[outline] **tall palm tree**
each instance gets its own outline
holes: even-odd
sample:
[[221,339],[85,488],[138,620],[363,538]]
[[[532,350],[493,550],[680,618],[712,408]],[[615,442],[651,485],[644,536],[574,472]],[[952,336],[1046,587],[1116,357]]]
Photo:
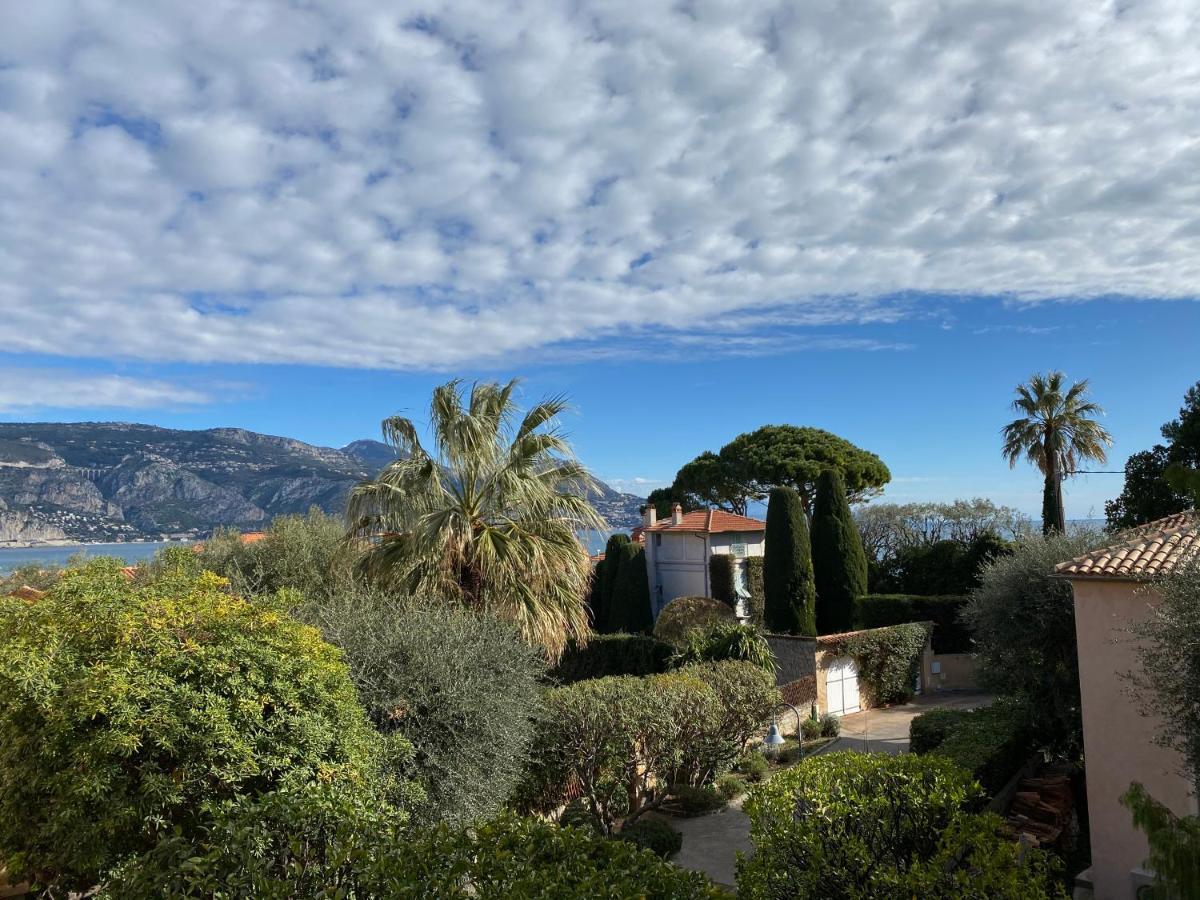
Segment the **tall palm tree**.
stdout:
[[1066,377],[1062,372],[1054,371],[1044,375],[1035,373],[1028,382],[1017,386],[1013,409],[1023,415],[1003,428],[1003,453],[1012,468],[1023,454],[1045,477],[1043,501],[1043,533],[1065,531],[1065,517],[1062,492],[1062,479],[1073,473],[1080,461],[1091,460],[1101,463],[1107,460],[1105,448],[1112,445],[1110,434],[1093,418],[1103,414],[1102,408],[1088,398],[1088,383],[1086,379],[1066,387]]
[[367,575],[413,593],[465,605],[513,621],[530,643],[542,646],[552,660],[559,657],[569,637],[586,638],[588,623],[584,600],[591,574],[589,557],[576,535],[580,531],[607,527],[585,496],[597,484],[584,467],[570,457],[570,448],[556,421],[567,406],[560,396],[544,400],[520,416],[512,397],[517,384],[474,383],[468,392],[458,379],[434,389],[428,422],[435,449],[424,448],[413,420],[398,415],[382,421],[383,438],[399,452],[397,460],[353,489],[348,506],[352,537],[366,543],[360,566]]

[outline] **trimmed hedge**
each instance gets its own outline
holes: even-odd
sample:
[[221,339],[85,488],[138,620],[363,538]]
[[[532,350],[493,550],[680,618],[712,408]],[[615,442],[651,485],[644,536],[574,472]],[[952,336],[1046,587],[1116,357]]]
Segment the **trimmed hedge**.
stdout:
[[811,542],[816,591],[816,618],[818,634],[834,634],[853,629],[856,598],[868,591],[868,566],[859,531],[850,509],[842,475],[836,469],[827,469],[819,475],[811,525]]
[[856,614],[856,627],[866,629],[913,622],[932,621],[934,625],[931,641],[935,653],[970,652],[972,648],[971,633],[960,619],[960,613],[967,601],[967,597],[959,595],[926,596],[906,594],[869,594],[858,598]]
[[816,596],[810,537],[804,505],[797,491],[786,487],[777,487],[770,490],[766,520],[764,568],[765,604],[764,616],[767,629],[774,633],[795,634],[813,636],[817,635],[815,610]]
[[678,597],[667,604],[659,614],[654,629],[654,637],[667,642],[681,650],[687,647],[691,631],[703,630],[720,623],[737,623],[736,615],[732,608],[710,597]]
[[927,625],[920,623],[906,623],[852,634],[840,641],[837,646],[856,661],[860,679],[870,692],[873,704],[884,705],[906,702],[914,695],[916,678],[920,671],[921,657],[928,636]]
[[745,562],[747,574],[748,589],[750,596],[747,603],[751,623],[761,628],[764,624],[765,589],[764,584],[764,558],[760,556],[756,557],[747,557]]
[[1027,713],[1016,704],[999,701],[993,705],[973,710],[934,710],[916,717],[910,725],[910,750],[917,754],[935,754],[947,757],[974,775],[989,794],[998,792],[1029,758],[1031,750],[1029,721]]
[[736,591],[734,571],[735,562],[733,556],[729,554],[711,554],[709,558],[710,590],[713,598],[731,607],[736,608]]
[[608,635],[592,635],[583,648],[571,641],[558,664],[548,673],[551,679],[560,684],[568,684],[591,679],[623,675],[642,676],[658,674],[667,671],[670,666],[669,661],[675,650],[671,644],[646,635],[612,634]]

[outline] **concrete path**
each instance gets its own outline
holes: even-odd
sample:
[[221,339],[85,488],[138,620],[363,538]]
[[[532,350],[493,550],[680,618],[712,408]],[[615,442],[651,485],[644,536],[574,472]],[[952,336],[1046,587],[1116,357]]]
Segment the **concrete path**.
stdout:
[[[670,822],[683,836],[682,849],[671,861],[680,867],[704,873],[716,883],[733,888],[736,882],[736,852],[750,853],[752,849],[749,837],[749,819],[742,810],[740,798],[724,809],[709,815],[690,819],[674,818]],[[991,703],[993,698],[984,693],[949,692],[923,696],[904,706],[868,711],[842,717],[842,737],[815,751],[813,755],[836,750],[852,750],[897,754],[907,751],[909,722],[917,715],[934,708],[974,708]]]

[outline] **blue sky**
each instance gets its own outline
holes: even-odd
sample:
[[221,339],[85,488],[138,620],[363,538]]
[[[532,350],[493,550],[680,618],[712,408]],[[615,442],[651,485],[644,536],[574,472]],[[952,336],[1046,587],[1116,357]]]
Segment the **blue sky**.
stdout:
[[[1188,0],[933,5],[922,0],[588,0],[570,5],[551,0],[417,0],[397,10],[370,0],[155,2],[151,0],[38,0],[0,30],[0,416],[13,420],[119,418],[188,427],[237,425],[333,445],[373,434],[383,414],[422,408],[431,386],[449,377],[524,377],[529,399],[565,390],[579,409],[570,422],[580,454],[602,478],[632,491],[659,485],[695,454],[769,421],[823,426],[879,453],[893,469],[895,500],[983,495],[1037,513],[1038,477],[1025,466],[1010,473],[995,451],[1014,383],[1051,366],[1091,380],[1115,439],[1112,465],[1150,444],[1196,378],[1200,224],[1200,11]],[[1121,479],[1102,475],[1070,485],[1068,515],[1099,514]]]

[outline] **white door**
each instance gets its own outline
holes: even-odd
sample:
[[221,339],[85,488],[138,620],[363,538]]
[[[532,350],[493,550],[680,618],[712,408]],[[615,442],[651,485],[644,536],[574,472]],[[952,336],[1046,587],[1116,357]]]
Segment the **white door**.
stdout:
[[852,658],[843,657],[832,660],[826,670],[826,695],[827,711],[833,714],[842,715],[860,711],[857,668]]

